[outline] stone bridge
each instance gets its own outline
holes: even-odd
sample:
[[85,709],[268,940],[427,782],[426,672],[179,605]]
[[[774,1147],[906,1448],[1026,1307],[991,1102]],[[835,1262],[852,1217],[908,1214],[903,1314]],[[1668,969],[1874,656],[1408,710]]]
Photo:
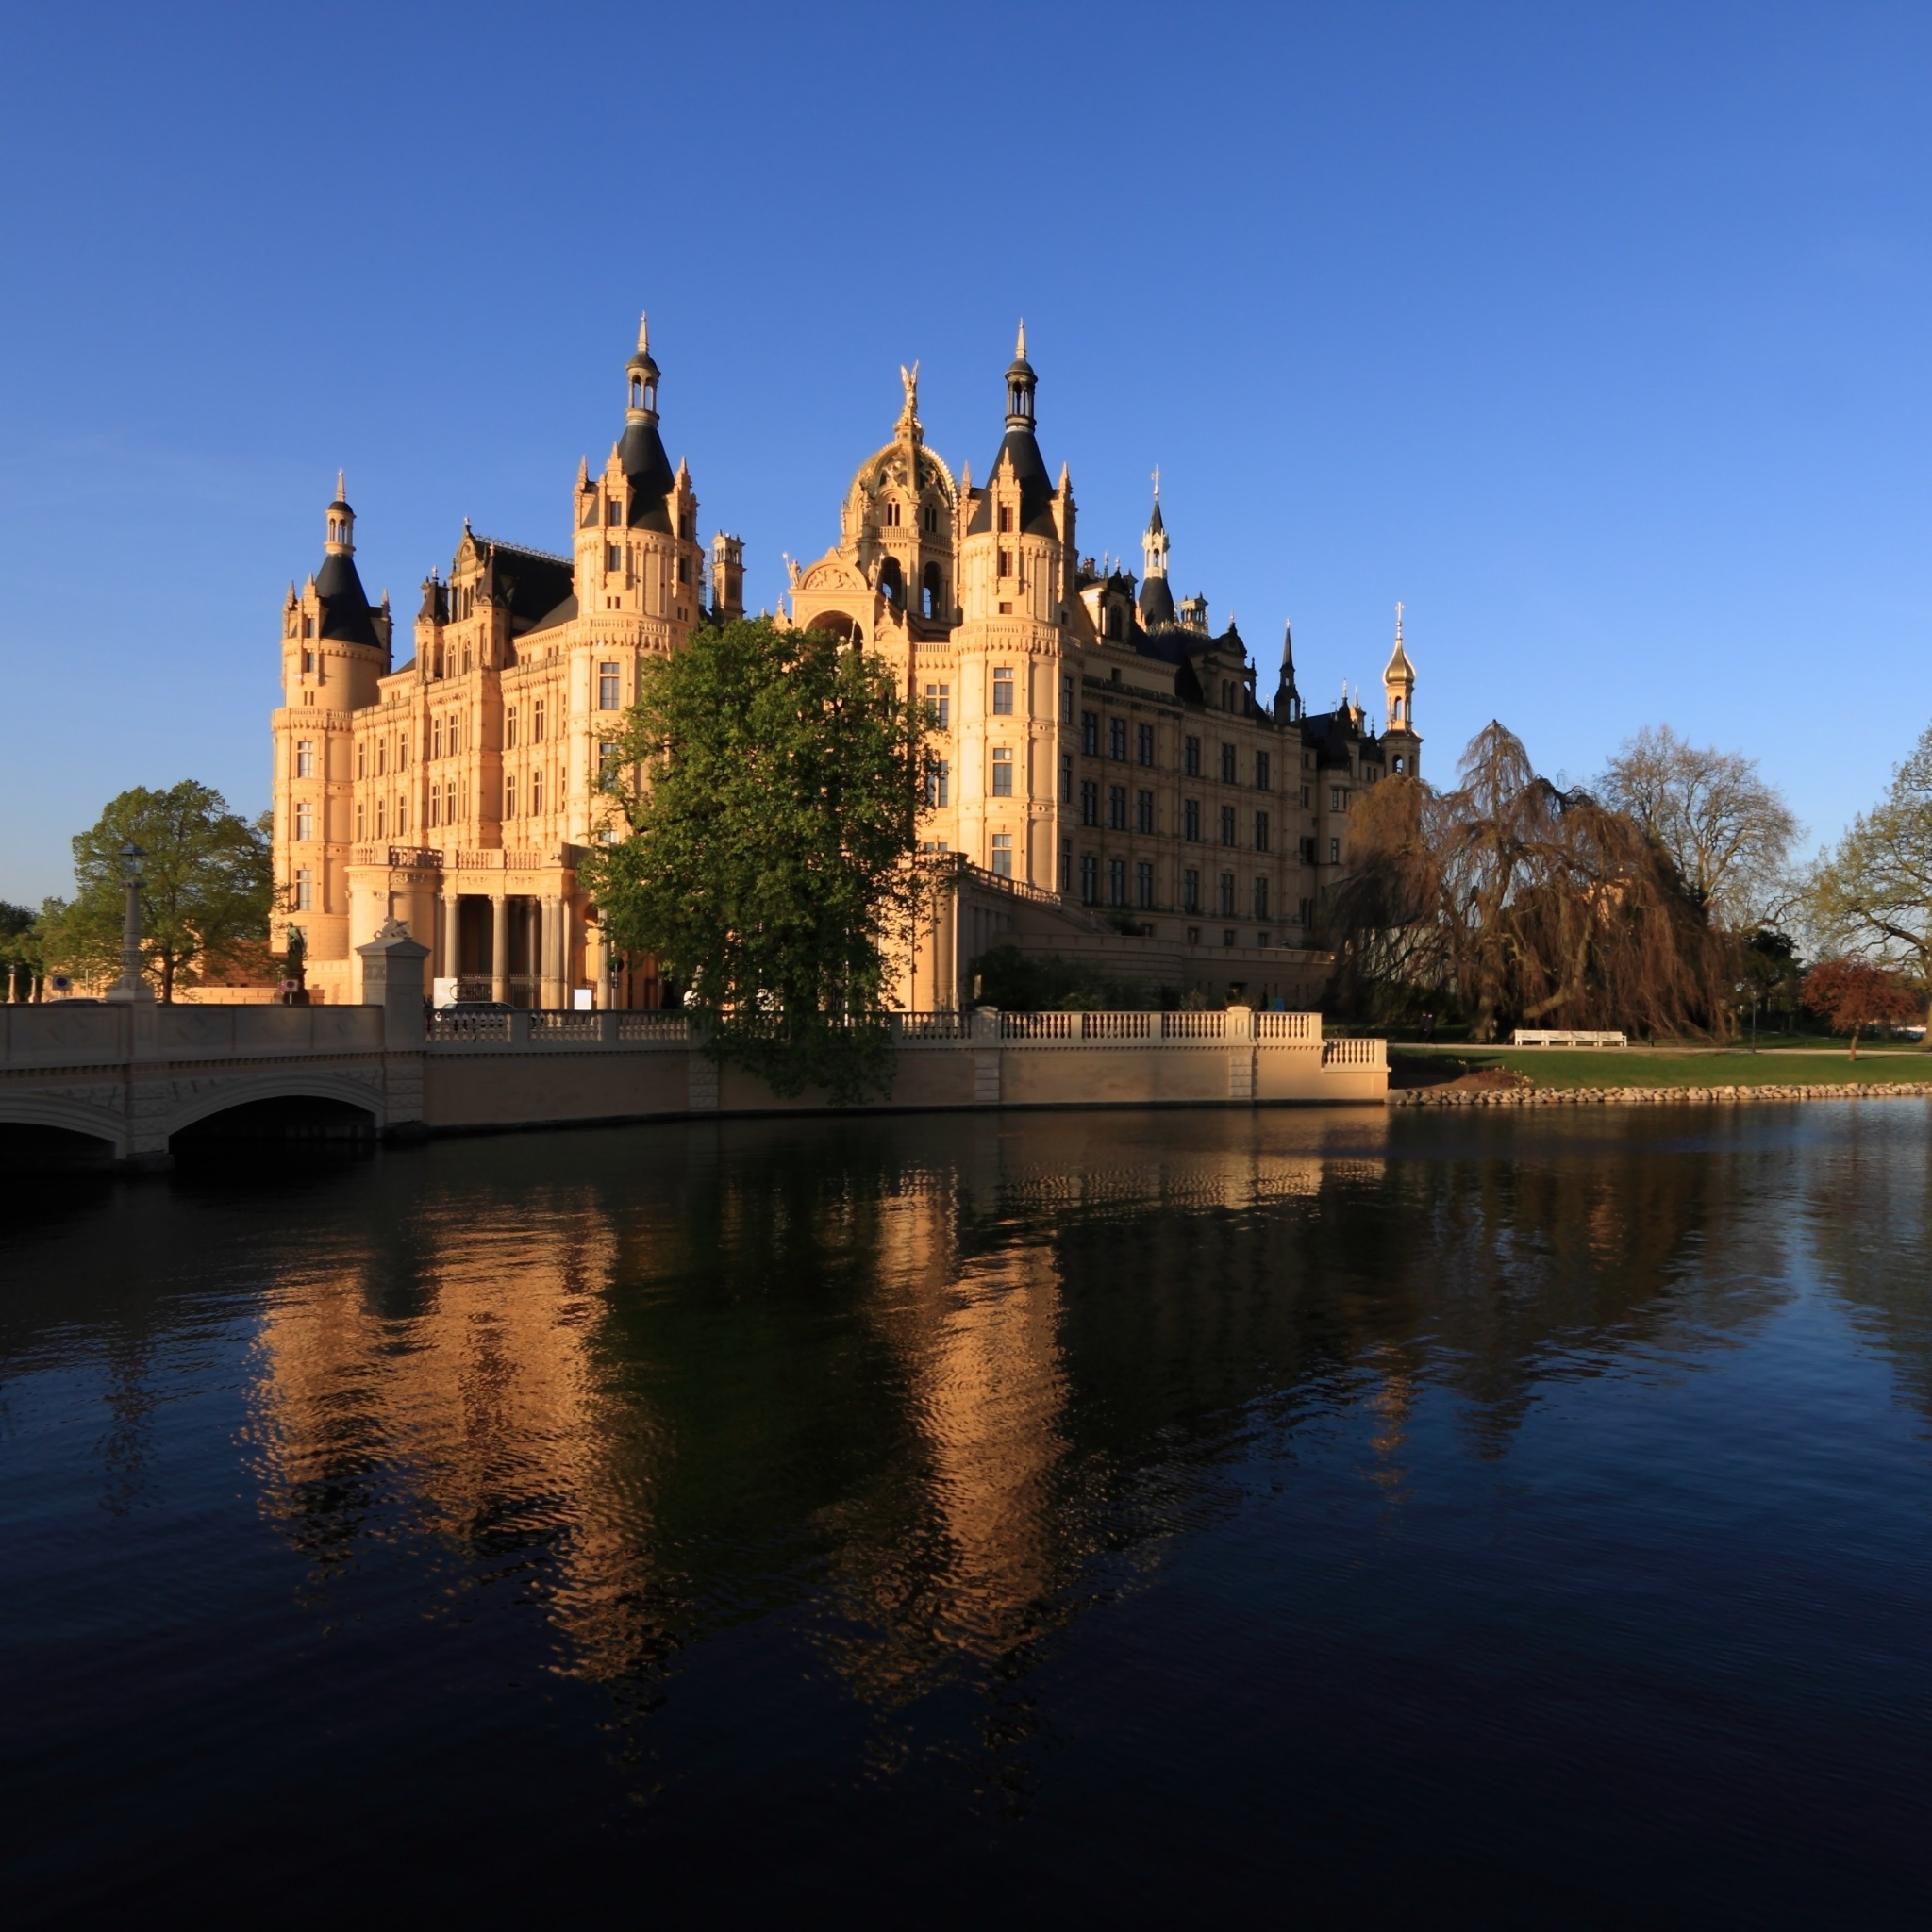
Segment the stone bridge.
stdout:
[[[423,948],[400,935],[361,948],[367,1006],[268,1008],[64,1003],[0,1006],[0,1162],[28,1166],[38,1142],[58,1148],[74,1136],[127,1167],[166,1166],[184,1137],[207,1132],[359,1133],[388,1138],[565,1124],[795,1111],[824,1105],[822,1096],[781,1101],[743,1070],[713,1062],[694,1024],[682,1014],[613,1011],[425,1016],[420,992]],[[1325,1041],[1316,1013],[1225,1012],[926,1013],[894,1018],[894,1108],[1373,1102],[1387,1100],[1387,1060],[1381,1041]]]

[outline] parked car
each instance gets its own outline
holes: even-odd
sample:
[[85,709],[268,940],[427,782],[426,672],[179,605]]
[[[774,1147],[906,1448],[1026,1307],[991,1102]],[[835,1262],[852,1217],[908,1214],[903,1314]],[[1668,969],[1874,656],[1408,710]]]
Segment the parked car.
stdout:
[[479,1014],[508,1014],[518,1009],[508,1003],[488,1000],[459,1000],[434,1010],[443,1013],[467,1015]]

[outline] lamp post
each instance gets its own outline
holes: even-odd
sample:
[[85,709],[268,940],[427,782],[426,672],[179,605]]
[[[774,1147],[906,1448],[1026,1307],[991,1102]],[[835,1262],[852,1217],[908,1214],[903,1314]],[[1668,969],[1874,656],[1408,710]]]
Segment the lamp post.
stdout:
[[124,912],[122,977],[107,995],[109,1000],[131,1003],[150,1000],[154,996],[141,971],[141,919],[140,903],[143,853],[131,840],[123,845],[120,854],[125,895]]

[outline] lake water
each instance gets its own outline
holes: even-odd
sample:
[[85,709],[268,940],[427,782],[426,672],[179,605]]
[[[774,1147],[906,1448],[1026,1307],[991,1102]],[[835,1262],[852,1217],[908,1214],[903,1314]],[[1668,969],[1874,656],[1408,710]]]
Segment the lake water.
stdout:
[[10,1920],[229,1924],[683,1922],[724,1911],[1013,1921],[1250,1916],[1304,1923],[1923,1924],[1932,1872],[1932,1134],[1917,1101],[1552,1115],[1185,1112],[724,1124],[453,1141],[354,1158],[294,1153],[138,1183],[41,1180],[7,1194],[0,1244],[0,1798]]

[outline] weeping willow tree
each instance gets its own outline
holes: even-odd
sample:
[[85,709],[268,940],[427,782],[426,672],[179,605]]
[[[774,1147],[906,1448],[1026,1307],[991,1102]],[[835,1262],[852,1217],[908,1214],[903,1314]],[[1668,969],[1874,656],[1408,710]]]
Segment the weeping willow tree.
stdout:
[[1392,779],[1358,794],[1350,876],[1329,894],[1324,909],[1325,936],[1338,955],[1336,999],[1346,1007],[1385,1016],[1426,1006],[1457,1008],[1470,1020],[1473,1040],[1490,1041],[1509,1026],[1541,1024],[1657,1034],[1721,1028],[1728,1013],[1729,954],[1660,847],[1637,821],[1579,790],[1563,791],[1537,774],[1520,740],[1493,722],[1466,748],[1455,791],[1440,793],[1413,779]]

